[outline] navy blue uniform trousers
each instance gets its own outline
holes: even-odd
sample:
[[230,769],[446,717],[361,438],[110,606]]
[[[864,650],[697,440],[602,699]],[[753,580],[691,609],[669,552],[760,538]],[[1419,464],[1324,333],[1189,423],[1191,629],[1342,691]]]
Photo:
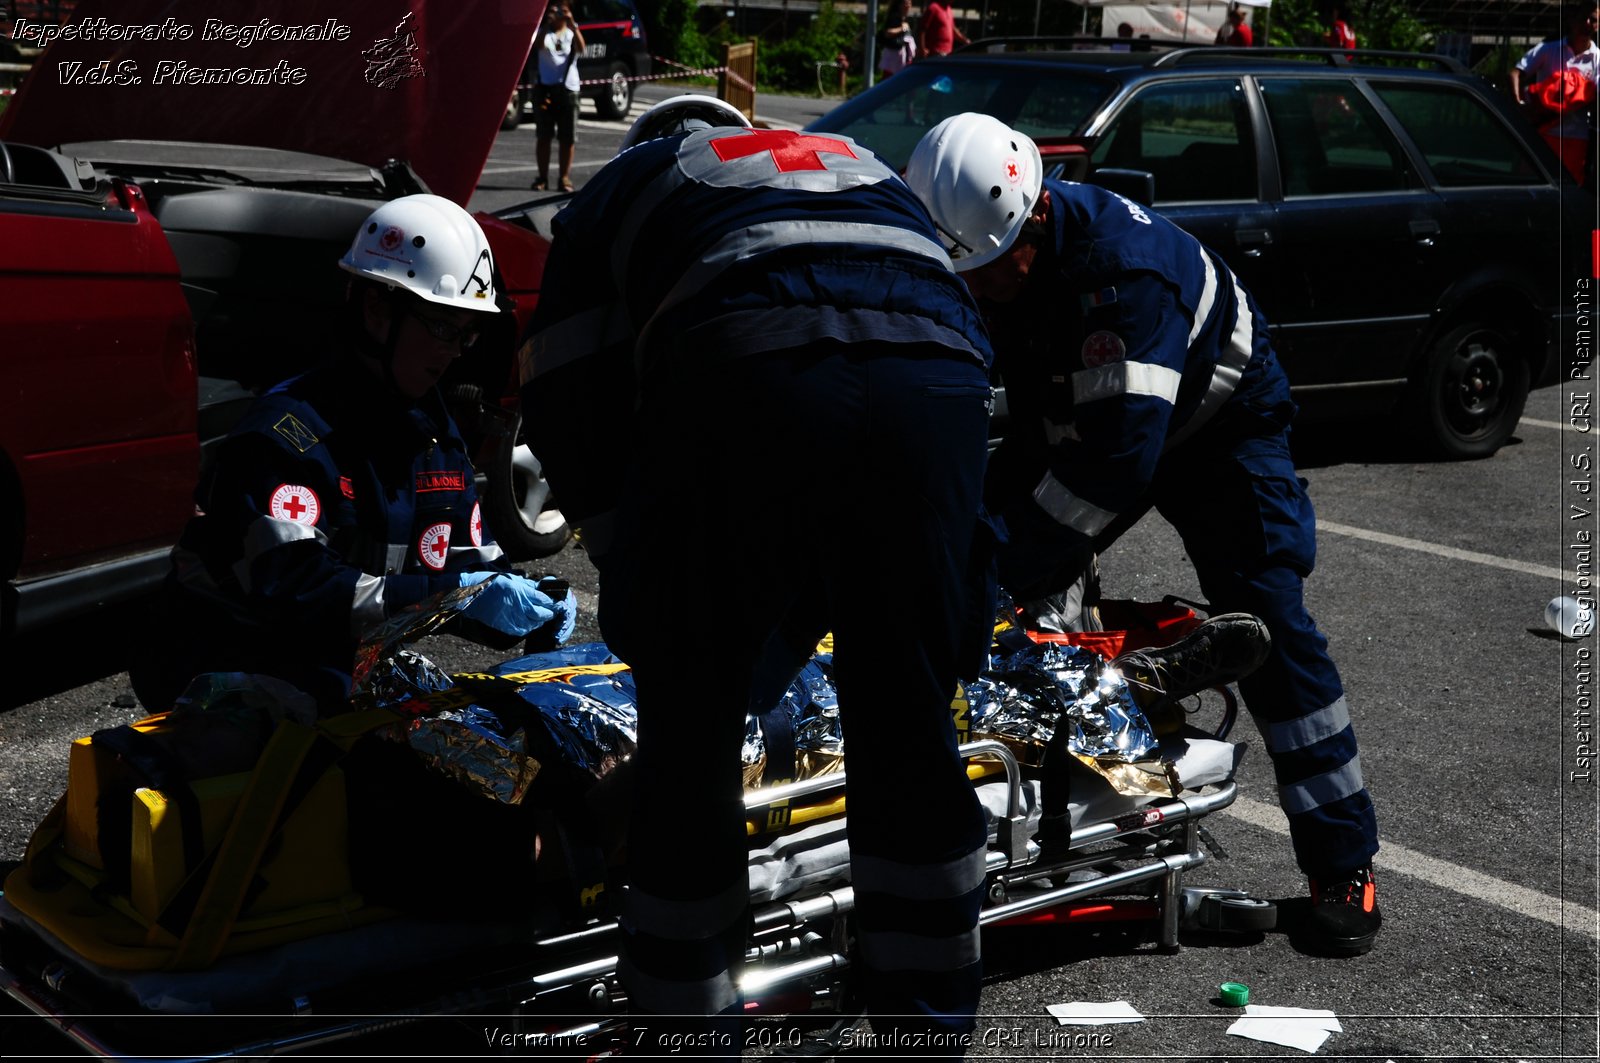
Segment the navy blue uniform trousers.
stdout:
[[959,671],[974,669],[969,621],[994,609],[972,590],[973,555],[991,395],[984,369],[937,346],[837,343],[729,360],[701,375],[675,377],[643,392],[638,453],[619,511],[615,547],[601,559],[600,623],[607,643],[633,667],[638,693],[637,787],[630,821],[622,973],[636,1007],[659,1013],[702,1014],[738,1011],[737,979],[747,927],[748,894],[740,751],[762,649],[799,614],[831,627],[848,771],[848,825],[868,1002],[878,1032],[890,1026],[957,1035],[972,1028],[980,987],[976,921],[981,902],[986,820],[958,757],[950,706]]
[[1293,412],[1282,372],[1268,372],[1254,395],[1236,396],[1203,431],[1162,457],[1144,503],[1107,529],[1095,543],[1102,550],[1153,505],[1179,533],[1196,570],[1204,597],[1215,612],[1248,612],[1264,620],[1272,637],[1272,650],[1265,664],[1237,686],[1265,742],[1275,770],[1279,801],[1288,818],[1297,864],[1310,876],[1334,882],[1368,863],[1379,848],[1374,808],[1363,781],[1356,742],[1339,674],[1328,652],[1326,640],[1305,607],[1303,589],[1316,561],[1315,515],[1304,484],[1295,471],[1289,447],[1287,419]]

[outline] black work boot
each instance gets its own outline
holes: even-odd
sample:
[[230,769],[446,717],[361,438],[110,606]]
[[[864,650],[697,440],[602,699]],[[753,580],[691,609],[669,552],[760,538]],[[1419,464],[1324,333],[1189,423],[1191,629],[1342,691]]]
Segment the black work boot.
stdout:
[[1203,690],[1232,683],[1256,670],[1266,659],[1271,649],[1271,637],[1263,621],[1248,613],[1229,613],[1210,618],[1178,642],[1168,646],[1124,652],[1111,662],[1133,689],[1134,697],[1159,735],[1176,731],[1184,719],[1179,701]]
[[1372,867],[1368,865],[1335,882],[1310,878],[1311,908],[1307,944],[1319,952],[1335,956],[1355,956],[1364,954],[1372,948],[1382,923],[1382,917],[1376,901],[1376,885]]

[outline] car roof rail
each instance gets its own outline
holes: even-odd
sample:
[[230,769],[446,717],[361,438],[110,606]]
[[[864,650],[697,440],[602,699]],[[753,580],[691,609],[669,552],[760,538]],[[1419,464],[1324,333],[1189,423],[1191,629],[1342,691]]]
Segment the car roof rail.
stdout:
[[1048,35],[1044,36],[1001,36],[980,38],[960,47],[954,54],[1002,49],[1006,51],[1061,50],[1108,51],[1113,46],[1123,46],[1132,51],[1149,51],[1155,48],[1167,49],[1184,47],[1184,42],[1166,38],[1136,38]]
[[1323,60],[1330,66],[1341,67],[1361,65],[1369,61],[1400,61],[1430,64],[1450,73],[1466,74],[1471,72],[1455,58],[1441,54],[1386,50],[1303,47],[1241,47],[1192,46],[1164,53],[1154,61],[1153,66],[1168,67],[1182,65],[1188,62],[1222,59],[1279,59],[1300,57]]

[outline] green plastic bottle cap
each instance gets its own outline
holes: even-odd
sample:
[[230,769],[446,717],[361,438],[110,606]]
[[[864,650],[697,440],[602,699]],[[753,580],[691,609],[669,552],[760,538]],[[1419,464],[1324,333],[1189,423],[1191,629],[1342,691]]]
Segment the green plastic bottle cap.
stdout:
[[1248,986],[1242,983],[1234,982],[1224,982],[1219,985],[1219,996],[1224,1005],[1232,1007],[1241,1007],[1249,1002],[1250,991]]

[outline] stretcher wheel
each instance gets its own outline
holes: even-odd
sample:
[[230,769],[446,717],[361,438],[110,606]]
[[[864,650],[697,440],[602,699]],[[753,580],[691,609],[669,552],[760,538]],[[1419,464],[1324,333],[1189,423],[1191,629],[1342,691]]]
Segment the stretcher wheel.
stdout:
[[1277,911],[1274,902],[1250,897],[1214,893],[1203,896],[1200,900],[1193,924],[1203,930],[1238,933],[1271,931],[1276,927]]

